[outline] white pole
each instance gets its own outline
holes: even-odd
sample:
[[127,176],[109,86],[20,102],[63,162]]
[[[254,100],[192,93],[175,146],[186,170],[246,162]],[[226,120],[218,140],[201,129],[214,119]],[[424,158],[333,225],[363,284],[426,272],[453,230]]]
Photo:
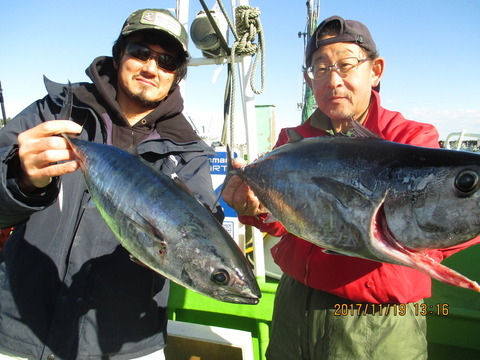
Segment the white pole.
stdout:
[[[177,0],[176,12],[176,16],[179,21],[185,28],[188,34],[189,32],[189,0]],[[184,79],[179,83],[179,85],[182,96],[185,96],[186,87],[186,83]]]
[[176,12],[177,18],[182,25],[184,26],[188,33],[189,30],[188,28],[189,12],[189,0],[177,0],[177,5]]
[[465,136],[465,129],[463,129],[460,134],[459,137],[457,147],[456,151],[457,150],[461,150],[462,146],[462,143]]
[[[244,56],[241,62],[238,64],[240,76],[240,87],[242,91],[242,101],[246,130],[247,150],[248,162],[250,163],[258,157],[258,147],[255,102],[253,90],[251,88],[249,80],[252,68],[252,56]],[[252,228],[253,253],[255,268],[254,266],[255,276],[265,278],[265,262],[264,251],[263,234],[257,228],[253,227]],[[239,0],[239,5],[249,5],[248,0]],[[235,16],[235,9],[233,9],[233,16]]]

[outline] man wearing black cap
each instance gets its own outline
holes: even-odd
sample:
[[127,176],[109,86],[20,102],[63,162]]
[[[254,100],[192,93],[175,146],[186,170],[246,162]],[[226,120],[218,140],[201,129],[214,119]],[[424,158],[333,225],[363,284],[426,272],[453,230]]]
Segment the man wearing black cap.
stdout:
[[[149,356],[152,360],[162,359],[166,338],[168,281],[152,271],[130,260],[127,252],[119,243],[91,201],[82,175],[67,144],[59,133],[81,133],[82,138],[136,152],[155,167],[168,174],[177,174],[204,205],[211,209],[217,201],[212,186],[207,155],[213,151],[198,137],[182,114],[183,103],[178,84],[185,77],[189,55],[187,51],[187,34],[184,28],[169,11],[158,9],[143,9],[134,12],[127,19],[113,48],[113,57],[97,57],[86,71],[93,83],[73,83],[73,99],[72,121],[58,119],[65,95],[64,85],[46,81],[48,95],[32,104],[5,126],[0,133],[0,228],[14,226],[14,230],[4,247],[0,261],[0,358],[9,357],[35,359],[131,359]],[[215,215],[223,221],[222,208],[216,208]]]
[[[279,223],[265,223],[265,210],[248,186],[238,177],[232,177],[223,194],[225,201],[238,211],[240,222],[258,227],[262,231],[282,239],[272,250],[272,256],[284,273],[277,289],[269,347],[266,355],[269,360],[386,359],[427,359],[426,322],[415,310],[423,298],[431,296],[431,279],[418,271],[407,267],[371,261],[353,257],[328,254],[321,248],[291,234]],[[348,136],[352,121],[357,121],[386,140],[427,147],[438,147],[438,133],[432,125],[407,120],[400,113],[387,110],[380,105],[379,86],[384,69],[384,59],[380,57],[369,30],[360,22],[333,16],[323,21],[309,40],[305,56],[305,78],[313,92],[318,108],[305,123],[293,129],[303,137],[329,136],[341,133]],[[439,261],[459,249],[449,251],[431,250],[428,255]],[[275,147],[286,143],[288,139],[286,130],[282,129]],[[244,164],[237,160],[235,165],[239,167]]]

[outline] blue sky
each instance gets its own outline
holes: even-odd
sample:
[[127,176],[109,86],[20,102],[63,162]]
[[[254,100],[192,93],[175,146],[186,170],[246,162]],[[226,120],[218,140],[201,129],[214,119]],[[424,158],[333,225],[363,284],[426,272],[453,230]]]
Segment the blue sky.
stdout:
[[[386,68],[381,91],[382,105],[388,109],[399,111],[408,119],[435,124],[443,139],[451,132],[464,130],[480,134],[480,56],[478,16],[480,12],[480,0],[408,0],[360,1],[354,0],[332,1],[320,1],[320,20],[331,15],[339,15],[345,18],[360,20],[369,27],[380,53],[386,60]],[[0,10],[2,21],[0,27],[1,41],[0,74],[7,116],[12,117],[35,100],[44,96],[43,74],[56,82],[77,81],[88,81],[85,70],[94,58],[101,55],[110,55],[112,43],[117,37],[125,18],[134,10],[147,7],[175,8],[176,0],[148,1],[96,1],[86,0],[75,2],[55,0],[45,1],[1,1]],[[303,42],[296,34],[305,30],[306,8],[304,0],[251,0],[250,5],[260,9],[266,44],[266,87],[264,93],[255,97],[256,105],[275,105],[277,128],[298,125],[302,116],[296,105],[301,101],[302,80]],[[185,91],[185,104],[187,112],[198,127],[214,133],[221,128],[226,70],[221,64],[189,68]],[[189,14],[191,20],[201,8],[199,1],[191,0]],[[191,42],[190,51],[193,57],[199,57],[200,53]],[[214,0],[206,0],[208,6],[213,7]],[[230,9],[230,1],[224,0],[225,6]],[[237,116],[237,122],[241,125],[243,120]],[[254,83],[261,85],[258,77]]]

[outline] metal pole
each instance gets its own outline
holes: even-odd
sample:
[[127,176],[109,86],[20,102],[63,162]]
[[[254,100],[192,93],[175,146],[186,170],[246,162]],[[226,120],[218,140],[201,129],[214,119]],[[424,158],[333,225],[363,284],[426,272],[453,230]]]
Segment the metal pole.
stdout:
[[[258,147],[255,102],[254,94],[249,83],[249,80],[252,68],[252,56],[244,56],[242,61],[239,63],[240,75],[240,80],[242,92],[242,102],[246,127],[247,141],[247,154],[249,163],[256,159],[258,156]],[[265,265],[264,248],[263,235],[260,230],[252,226],[253,256],[254,254],[254,271],[256,276],[260,278],[265,278]],[[239,5],[249,5],[248,0],[239,0]],[[233,13],[235,14],[235,9],[233,9]]]
[[[176,11],[176,16],[178,20],[185,28],[187,32],[188,34],[189,32],[189,27],[188,29],[189,21],[189,0],[177,0]],[[185,96],[186,88],[186,82],[183,78],[179,85],[182,96]]]
[[0,83],[0,101],[2,112],[2,114],[3,118],[1,122],[0,120],[0,128],[6,125],[7,117],[6,118],[6,113],[4,104],[3,91],[1,85],[1,81]]
[[207,6],[203,0],[200,0],[200,2],[206,15],[210,22],[220,42],[221,46],[227,55],[228,57],[231,53],[231,51],[228,46],[227,42],[220,30],[217,24],[213,18]]

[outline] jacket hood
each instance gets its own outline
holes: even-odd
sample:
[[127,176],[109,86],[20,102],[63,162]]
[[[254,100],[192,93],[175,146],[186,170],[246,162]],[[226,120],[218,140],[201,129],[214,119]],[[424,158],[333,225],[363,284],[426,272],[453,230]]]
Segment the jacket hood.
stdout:
[[[156,109],[155,109],[145,117],[145,121],[155,127],[161,138],[169,138],[177,142],[184,142],[195,141],[200,139],[182,113],[183,109],[183,99],[180,93],[180,89],[177,85],[168,96],[160,101]],[[91,94],[84,99],[86,100],[90,97],[94,103],[98,102],[104,106],[106,110],[114,115],[111,119],[117,119],[119,126],[129,127],[130,125],[121,111],[119,105],[116,100],[117,90],[117,70],[115,69],[112,57],[97,57],[86,70],[86,74],[89,76],[93,83],[93,87],[89,89],[86,86],[85,90]],[[86,102],[90,105],[93,103]]]

